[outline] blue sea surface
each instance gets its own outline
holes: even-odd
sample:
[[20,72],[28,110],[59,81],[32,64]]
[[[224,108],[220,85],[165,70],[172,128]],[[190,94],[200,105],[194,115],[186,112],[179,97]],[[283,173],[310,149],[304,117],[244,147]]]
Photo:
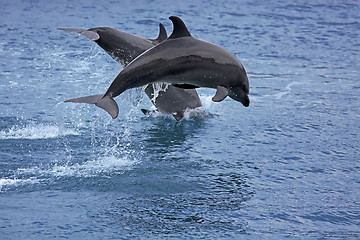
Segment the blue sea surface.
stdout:
[[[254,239],[360,239],[360,2],[356,1],[244,1],[166,1],[160,0],[50,1],[0,0],[0,239]],[[141,89],[128,90],[116,99],[121,112],[115,121],[104,111],[92,105],[64,103],[66,99],[94,94],[104,93],[121,69],[120,65],[88,38],[56,29],[60,27],[86,28],[107,26],[148,38],[157,38],[159,22],[164,23],[169,35],[172,30],[170,15],[181,16],[193,36],[220,45],[235,55],[246,68],[250,83],[250,106],[246,108],[229,97],[219,103],[212,102],[213,89],[198,89],[204,108],[204,116],[176,122],[172,117],[161,115],[153,117],[144,116],[140,109],[153,107]]]

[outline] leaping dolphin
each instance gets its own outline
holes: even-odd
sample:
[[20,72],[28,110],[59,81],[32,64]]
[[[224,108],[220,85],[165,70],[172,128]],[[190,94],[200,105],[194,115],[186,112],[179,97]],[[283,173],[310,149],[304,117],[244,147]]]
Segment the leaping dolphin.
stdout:
[[143,53],[126,66],[118,75],[104,94],[95,95],[67,100],[66,102],[87,103],[93,104],[105,110],[115,119],[118,115],[119,110],[117,104],[113,98],[119,95],[128,89],[137,87],[156,82],[167,82],[177,84],[176,86],[187,88],[204,87],[215,88],[218,90],[212,100],[216,102],[220,102],[228,96],[237,101],[240,101],[245,107],[249,107],[250,101],[248,96],[249,92],[249,83],[245,69],[239,60],[223,48],[208,42],[192,37],[184,23],[179,17],[172,16],[169,18],[173,24],[173,31],[170,37],[161,43]]
[[164,27],[160,22],[159,27],[160,29],[158,37],[155,39],[148,39],[144,38],[128,33],[121,31],[108,27],[97,27],[88,29],[78,28],[57,28],[60,30],[75,32],[79,34],[87,37],[96,43],[108,53],[112,57],[122,65],[126,65],[142,53],[163,41],[167,39],[167,34]]
[[[99,27],[87,29],[81,28],[57,28],[60,30],[75,32],[84,36],[95,42],[120,64],[124,66],[128,64],[142,53],[160,43],[168,37],[164,27],[160,22],[159,26],[160,30],[157,39],[147,39],[128,33],[107,27]],[[200,99],[195,89],[182,89],[169,85],[165,87],[166,91],[163,89],[154,89],[154,85],[150,84],[145,88],[145,92],[159,111],[165,114],[170,114],[178,121],[184,117],[184,112],[188,109],[194,109],[202,106]],[[142,109],[145,114],[149,113],[150,111]]]

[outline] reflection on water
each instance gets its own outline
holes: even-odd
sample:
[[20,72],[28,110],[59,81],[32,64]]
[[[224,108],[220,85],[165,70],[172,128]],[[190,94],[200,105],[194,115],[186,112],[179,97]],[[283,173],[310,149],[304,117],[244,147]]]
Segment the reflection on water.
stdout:
[[155,118],[150,120],[151,124],[144,131],[145,136],[144,141],[148,149],[164,151],[170,151],[175,148],[178,149],[181,147],[186,140],[204,128],[206,124],[206,120],[198,118],[199,119],[191,119],[177,122],[172,119],[168,118]]

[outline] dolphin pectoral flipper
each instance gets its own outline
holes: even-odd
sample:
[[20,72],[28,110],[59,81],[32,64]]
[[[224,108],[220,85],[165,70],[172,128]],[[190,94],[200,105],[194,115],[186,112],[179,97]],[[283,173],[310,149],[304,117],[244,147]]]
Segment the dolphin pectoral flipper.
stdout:
[[211,99],[215,102],[219,102],[223,100],[228,96],[229,90],[226,88],[222,86],[217,86],[217,90],[215,96]]
[[87,29],[77,28],[59,28],[57,29],[66,31],[75,32],[81,35],[88,37],[90,40],[95,41],[99,40],[100,38],[99,34],[93,31],[85,30]]
[[66,102],[83,103],[94,104],[99,107],[103,109],[109,113],[114,120],[118,115],[118,111],[119,112],[118,106],[114,99],[108,95],[98,94],[99,95],[94,95],[77,98],[72,99],[64,101]]

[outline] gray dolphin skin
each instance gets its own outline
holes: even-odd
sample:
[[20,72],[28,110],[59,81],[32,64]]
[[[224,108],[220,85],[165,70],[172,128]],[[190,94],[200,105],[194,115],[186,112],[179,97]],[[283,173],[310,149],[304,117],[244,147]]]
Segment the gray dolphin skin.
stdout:
[[250,101],[248,96],[249,92],[249,83],[245,69],[239,60],[234,56],[224,49],[211,43],[192,37],[184,23],[180,18],[173,16],[169,18],[173,23],[173,32],[169,38],[145,52],[128,64],[118,75],[104,94],[90,96],[68,100],[68,102],[82,102],[94,104],[99,107],[107,111],[113,118],[117,117],[119,111],[118,106],[113,98],[119,95],[128,89],[145,85],[150,83],[163,82],[167,82],[177,84],[176,86],[186,88],[206,87],[217,89],[216,93],[212,100],[216,102],[220,102],[228,96],[233,99],[242,103],[245,107],[249,107]]
[[75,28],[57,28],[60,30],[75,32],[79,34],[87,37],[91,40],[95,42],[102,48],[112,57],[122,65],[126,65],[129,63],[142,53],[147,50],[153,47],[163,41],[166,40],[167,36],[166,30],[162,24],[159,24],[160,30],[159,34],[157,39],[148,39],[144,38],[128,33],[121,31],[108,27],[99,27],[87,29]]
[[[154,84],[150,84],[146,87],[145,92],[149,97],[155,106],[160,112],[165,113],[170,113],[178,122],[184,117],[184,113],[187,109],[192,110],[198,108],[202,106],[199,96],[195,89],[181,89],[168,84],[160,83],[157,89],[167,89],[165,90],[158,90],[154,89]],[[141,109],[143,113],[147,115],[152,113],[152,111],[144,110],[146,109]],[[153,95],[157,92],[157,96]]]
[[[125,66],[141,54],[147,50],[167,39],[167,34],[164,27],[160,22],[159,26],[160,30],[157,39],[148,39],[107,27],[99,27],[87,29],[77,28],[57,28],[60,30],[75,32],[84,36],[95,42],[119,63]],[[150,84],[146,87],[145,92],[152,102],[161,113],[173,115],[174,118],[179,121],[184,117],[184,112],[188,109],[194,109],[202,106],[200,99],[195,89],[183,89],[172,86],[173,85],[166,86],[166,91],[157,90],[158,92],[156,98],[154,98],[155,92],[154,86]],[[152,113],[150,111],[141,109],[146,114]]]

